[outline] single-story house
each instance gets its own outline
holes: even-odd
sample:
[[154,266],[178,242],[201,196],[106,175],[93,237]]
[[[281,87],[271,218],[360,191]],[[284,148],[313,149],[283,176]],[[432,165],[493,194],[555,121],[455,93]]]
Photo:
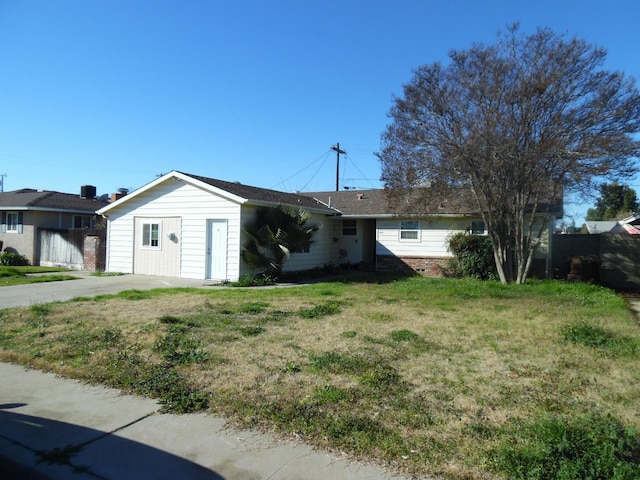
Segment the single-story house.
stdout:
[[[442,264],[453,255],[448,250],[448,237],[454,233],[461,232],[484,235],[487,231],[483,218],[463,201],[443,201],[433,207],[428,216],[414,213],[400,214],[390,204],[390,200],[384,189],[304,193],[327,204],[340,212],[338,234],[340,263],[361,264],[374,267],[378,272],[415,272],[427,276],[440,276]],[[550,265],[549,231],[556,217],[561,217],[561,202],[554,205],[558,211],[545,229],[541,244],[536,252],[532,268],[532,274],[545,277]]]
[[[80,229],[93,228],[98,217],[96,211],[107,204],[95,198],[95,187],[89,185],[80,187],[80,194],[73,194],[24,188],[19,190],[0,193],[1,227],[0,232],[0,251],[19,253],[27,258],[32,265],[58,264],[82,269],[82,254],[78,255],[62,251],[59,246],[68,244],[65,232],[71,229]],[[51,256],[62,254],[65,258],[58,262]]]
[[[107,271],[191,278],[234,281],[245,275],[255,273],[242,261],[241,252],[246,239],[242,229],[253,217],[257,207],[282,205],[302,208],[312,214],[311,222],[319,227],[308,252],[292,254],[285,264],[285,271],[306,270],[331,264],[359,265],[382,271],[415,271],[425,275],[437,274],[437,266],[451,256],[447,249],[447,237],[455,231],[485,233],[485,227],[480,217],[469,212],[449,212],[446,208],[431,217],[399,216],[392,212],[384,190],[356,190],[329,192],[287,193],[173,171],[99,210],[107,219]],[[543,273],[548,263],[549,249],[545,239],[537,255]]]

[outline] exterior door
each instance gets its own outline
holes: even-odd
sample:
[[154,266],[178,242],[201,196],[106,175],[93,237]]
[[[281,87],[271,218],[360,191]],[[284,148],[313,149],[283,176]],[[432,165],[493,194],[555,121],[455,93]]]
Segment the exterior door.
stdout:
[[206,275],[207,279],[226,280],[227,276],[227,220],[211,219],[207,221],[207,247],[206,254],[207,270]]

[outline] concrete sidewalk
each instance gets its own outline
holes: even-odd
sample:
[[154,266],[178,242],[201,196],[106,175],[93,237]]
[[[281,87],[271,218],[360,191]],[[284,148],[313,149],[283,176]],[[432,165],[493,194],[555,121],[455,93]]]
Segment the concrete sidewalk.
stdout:
[[338,456],[316,452],[306,445],[280,441],[261,433],[250,431],[235,431],[226,428],[224,420],[206,414],[172,415],[158,413],[159,406],[154,400],[121,394],[118,390],[92,386],[12,364],[0,363],[0,478],[7,479],[142,480],[178,479],[227,480],[307,480],[344,479],[365,480],[402,479],[371,465],[348,461]]

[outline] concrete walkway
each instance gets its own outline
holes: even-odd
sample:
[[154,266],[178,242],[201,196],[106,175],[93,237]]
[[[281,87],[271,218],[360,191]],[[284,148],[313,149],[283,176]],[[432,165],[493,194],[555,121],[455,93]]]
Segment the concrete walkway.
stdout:
[[66,301],[76,297],[91,297],[104,294],[113,294],[126,290],[133,289],[144,290],[158,288],[191,287],[204,287],[213,288],[216,282],[210,281],[142,275],[95,276],[88,272],[77,271],[64,273],[78,278],[71,280],[0,287],[0,308],[25,306],[56,301]]
[[[0,363],[0,479],[41,480],[146,480],[176,479],[185,480],[305,480],[345,479],[362,480],[407,479],[371,465],[349,461],[341,455],[331,455],[315,451],[305,444],[279,441],[270,436],[251,431],[235,431],[226,427],[223,419],[204,414],[176,415],[160,414],[155,400],[123,394],[117,390],[95,386],[11,364]],[[80,278],[70,281],[24,285],[0,288],[0,308],[23,306],[119,292],[124,290],[183,287],[216,288],[212,282],[136,275],[95,277],[82,272],[72,272]]]

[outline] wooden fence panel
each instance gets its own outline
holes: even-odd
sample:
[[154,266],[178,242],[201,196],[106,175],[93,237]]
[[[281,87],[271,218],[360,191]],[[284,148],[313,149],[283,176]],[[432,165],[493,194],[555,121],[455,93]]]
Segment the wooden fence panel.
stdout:
[[552,271],[555,278],[566,279],[570,272],[570,262],[572,257],[586,257],[593,256],[598,258],[599,262],[597,281],[604,286],[621,291],[640,291],[640,235],[618,234],[569,234],[567,235],[554,235],[552,250]]

